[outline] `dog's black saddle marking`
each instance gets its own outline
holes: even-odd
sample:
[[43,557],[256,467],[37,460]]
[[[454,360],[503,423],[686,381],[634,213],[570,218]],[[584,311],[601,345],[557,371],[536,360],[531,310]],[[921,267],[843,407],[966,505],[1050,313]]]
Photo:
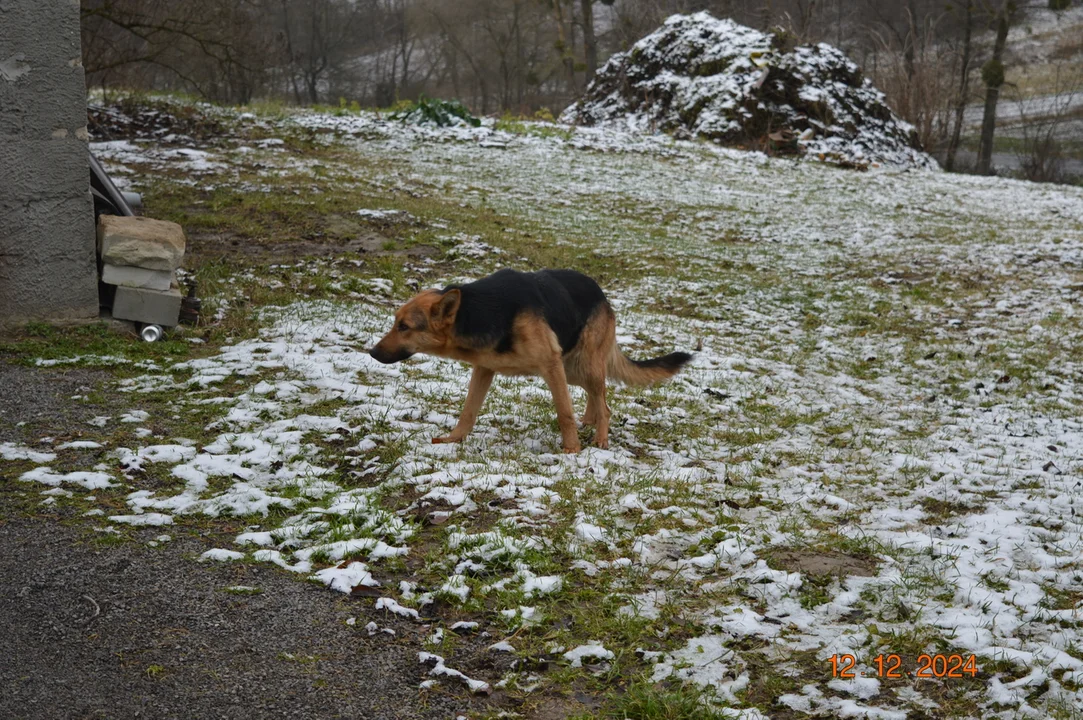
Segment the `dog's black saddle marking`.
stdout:
[[515,320],[522,312],[535,312],[541,315],[556,335],[564,354],[575,347],[586,323],[597,308],[607,301],[604,292],[593,279],[574,270],[546,270],[530,273],[504,269],[471,283],[447,286],[442,292],[457,288],[462,294],[454,326],[457,334],[477,347],[493,348],[498,352],[510,352],[513,344],[512,330]]

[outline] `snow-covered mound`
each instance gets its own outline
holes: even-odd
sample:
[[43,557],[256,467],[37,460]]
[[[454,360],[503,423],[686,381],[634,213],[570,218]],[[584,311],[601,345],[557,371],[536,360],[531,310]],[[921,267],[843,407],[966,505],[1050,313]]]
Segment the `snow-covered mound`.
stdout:
[[587,125],[619,123],[643,131],[664,130],[681,137],[701,136],[729,145],[758,148],[781,154],[799,154],[846,166],[866,167],[873,164],[934,168],[936,162],[920,149],[913,127],[892,113],[883,96],[844,53],[827,44],[792,47],[785,36],[762,32],[702,12],[691,15],[673,15],[663,26],[634,45],[630,50],[613,56],[588,87],[583,98],[565,111],[562,121]]

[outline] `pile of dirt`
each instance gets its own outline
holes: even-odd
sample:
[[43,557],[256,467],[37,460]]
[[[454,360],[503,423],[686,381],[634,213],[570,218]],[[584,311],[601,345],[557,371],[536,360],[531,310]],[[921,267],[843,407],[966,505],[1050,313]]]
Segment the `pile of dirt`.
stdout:
[[920,148],[914,128],[891,112],[883,96],[844,53],[829,45],[797,46],[783,33],[766,33],[703,13],[671,16],[663,26],[634,45],[630,50],[613,56],[588,87],[583,98],[565,111],[563,121],[583,125],[619,124],[640,131],[667,131],[678,137],[705,137],[726,145],[765,150],[774,154],[801,155],[849,167],[889,166],[935,168],[935,161]]
[[150,139],[163,144],[191,144],[195,142],[214,143],[227,134],[225,126],[207,112],[208,106],[187,105],[138,97],[123,97],[109,106],[88,105],[88,131],[93,142],[138,139]]

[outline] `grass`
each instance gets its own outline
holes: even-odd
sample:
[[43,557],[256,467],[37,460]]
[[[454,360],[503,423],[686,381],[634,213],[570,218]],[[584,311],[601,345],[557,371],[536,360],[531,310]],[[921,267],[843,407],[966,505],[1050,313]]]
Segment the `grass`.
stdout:
[[544,138],[558,138],[565,141],[570,140],[573,134],[571,130],[545,122],[540,122],[536,119],[517,118],[508,113],[495,123],[494,129],[517,135],[529,135]]
[[[994,153],[1007,153],[1012,154],[1028,152],[1028,146],[1025,138],[1009,134],[1009,129],[1003,129],[994,139]],[[1065,156],[1069,158],[1083,158],[1083,140],[1071,139],[1062,139],[1060,143]],[[961,142],[961,148],[973,152],[978,152],[980,148],[980,136],[964,136]]]
[[142,363],[171,364],[187,358],[192,351],[192,346],[181,339],[174,338],[154,343],[133,342],[133,337],[118,332],[103,324],[69,327],[58,327],[40,323],[30,323],[0,342],[0,354],[25,365],[35,366],[42,360],[49,361],[78,359],[73,362],[63,362],[60,366],[101,367],[112,367],[120,363]]
[[591,718],[610,720],[715,720],[728,716],[710,709],[708,702],[709,696],[704,690],[691,687],[664,688],[643,678],[633,679],[627,687],[615,692],[608,699],[602,713],[579,716],[584,720]]

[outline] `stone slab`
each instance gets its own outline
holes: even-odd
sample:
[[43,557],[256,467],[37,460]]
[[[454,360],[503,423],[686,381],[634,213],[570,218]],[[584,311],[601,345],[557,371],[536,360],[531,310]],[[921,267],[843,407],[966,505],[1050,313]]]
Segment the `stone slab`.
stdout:
[[129,217],[102,215],[98,224],[98,245],[102,263],[171,272],[178,268],[185,251],[185,236],[179,224],[143,217]]
[[142,288],[163,291],[168,291],[173,283],[174,273],[129,266],[121,266],[109,264],[103,264],[101,280],[108,284],[136,288]]
[[182,297],[178,287],[165,291],[117,286],[111,315],[118,319],[129,320],[146,324],[155,324],[167,327],[175,327],[178,323]]

